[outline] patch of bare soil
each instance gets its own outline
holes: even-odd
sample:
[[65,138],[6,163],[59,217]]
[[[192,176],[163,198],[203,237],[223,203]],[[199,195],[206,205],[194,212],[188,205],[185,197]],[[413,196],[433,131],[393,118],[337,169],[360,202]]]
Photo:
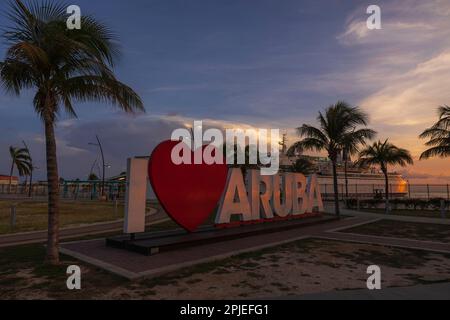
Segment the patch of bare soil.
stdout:
[[2,280],[12,277],[19,278],[14,295],[8,294],[8,298],[67,298],[112,299],[230,299],[275,297],[338,290],[366,288],[366,270],[369,265],[375,264],[381,267],[382,287],[405,286],[446,281],[450,281],[450,255],[374,245],[342,242],[337,241],[308,239],[281,246],[194,267],[158,278],[131,282],[120,280],[93,267],[83,266],[82,290],[70,293],[65,287],[65,278],[61,277],[58,281],[64,282],[56,285],[49,277],[43,279],[30,278],[29,272],[6,275]]
[[386,237],[404,238],[416,240],[450,243],[450,225],[442,224],[424,223],[405,221],[389,220],[385,219],[374,222],[342,230],[343,233],[353,233]]

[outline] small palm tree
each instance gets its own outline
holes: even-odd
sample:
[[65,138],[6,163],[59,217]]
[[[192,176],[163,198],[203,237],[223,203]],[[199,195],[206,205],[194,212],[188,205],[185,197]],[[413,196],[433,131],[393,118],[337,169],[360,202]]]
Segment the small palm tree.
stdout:
[[9,187],[9,193],[11,192],[12,178],[14,167],[16,167],[20,176],[28,175],[30,173],[31,169],[31,159],[29,155],[28,150],[24,148],[16,148],[12,146],[10,146],[9,150],[11,158],[12,163],[11,164],[10,174]]
[[343,141],[342,155],[344,166],[345,192],[346,199],[348,199],[348,162],[351,161],[351,156],[359,152],[359,146],[366,146],[366,139],[372,139],[377,133],[373,130],[364,128],[357,130],[353,130],[345,135],[344,134]]
[[113,34],[108,28],[89,15],[84,15],[81,19],[81,29],[68,30],[66,23],[67,18],[66,5],[53,3],[48,0],[25,5],[19,0],[13,0],[8,15],[11,24],[5,28],[4,39],[8,47],[4,61],[0,63],[0,79],[6,91],[18,95],[25,90],[34,90],[33,104],[35,111],[43,122],[45,131],[48,187],[48,237],[46,261],[53,264],[59,264],[59,184],[56,148],[55,126],[58,115],[65,111],[68,115],[76,116],[74,102],[79,101],[87,101],[110,102],[126,112],[132,112],[144,109],[141,99],[131,88],[117,80],[112,70],[118,53]]
[[413,160],[409,151],[398,147],[388,142],[388,138],[384,142],[378,141],[362,150],[359,154],[359,158],[357,162],[360,166],[368,167],[366,166],[379,166],[385,177],[385,199],[386,201],[385,208],[387,214],[389,211],[389,188],[388,165],[399,165],[403,167],[409,164],[413,164]]
[[359,107],[352,107],[345,102],[340,101],[325,110],[325,114],[319,113],[317,120],[320,124],[320,128],[305,124],[297,129],[297,133],[301,137],[305,138],[293,144],[287,154],[292,154],[297,150],[309,150],[320,151],[325,150],[332,164],[334,192],[335,212],[338,217],[340,217],[337,173],[337,160],[339,153],[345,148],[345,141],[351,138],[357,141],[361,141],[372,138],[376,132],[368,128],[355,129],[359,126],[366,126],[368,122],[368,116]]
[[98,176],[94,173],[90,173],[88,176],[88,181],[97,181],[99,180]]
[[30,178],[29,183],[28,196],[31,197],[32,195],[32,191],[33,175],[33,170],[38,168],[34,166],[30,151],[24,140],[23,142],[24,146],[27,151],[29,158],[30,165],[29,176]]
[[450,107],[446,105],[444,106],[440,106],[438,109],[439,120],[431,127],[422,132],[419,137],[422,139],[429,138],[425,145],[431,148],[429,148],[420,155],[420,160],[425,159],[436,156],[442,157],[442,158],[450,156]]
[[291,168],[292,172],[303,173],[301,174],[308,175],[314,172],[314,165],[310,160],[303,158],[299,158],[292,164]]

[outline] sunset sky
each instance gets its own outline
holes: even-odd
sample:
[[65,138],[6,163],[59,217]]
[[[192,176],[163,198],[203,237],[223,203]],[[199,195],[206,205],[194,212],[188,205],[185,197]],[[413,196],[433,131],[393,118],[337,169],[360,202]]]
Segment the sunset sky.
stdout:
[[[65,178],[86,178],[99,152],[90,144],[98,133],[104,144],[109,176],[124,171],[127,157],[149,154],[158,141],[168,139],[172,130],[194,120],[203,120],[208,126],[233,127],[279,128],[289,134],[289,143],[295,142],[294,128],[304,123],[315,124],[316,113],[338,100],[344,100],[367,111],[371,118],[370,126],[379,132],[378,139],[388,138],[397,145],[409,149],[416,159],[425,148],[417,136],[437,119],[436,110],[439,105],[450,104],[450,0],[363,1],[337,0],[309,1],[287,0],[131,0],[77,0],[70,3],[79,5],[84,13],[90,13],[107,23],[118,35],[124,53],[116,69],[119,78],[134,88],[144,100],[147,113],[133,116],[126,115],[105,105],[93,103],[77,104],[78,120],[61,115],[57,129],[60,175]],[[38,167],[36,174],[42,180],[45,176],[44,138],[42,125],[32,108],[32,91],[18,97],[6,96],[3,90],[0,96],[0,116],[2,127],[0,138],[0,173],[9,174],[8,145],[20,146],[23,139],[28,143]],[[405,175],[412,181],[450,183],[450,160],[435,159],[418,162],[405,170]],[[382,30],[369,30],[366,26],[366,7],[371,4],[379,4],[382,15]],[[0,17],[0,27],[8,26],[8,22],[3,13]],[[3,41],[0,47],[0,60],[6,55]],[[7,5],[2,1],[0,11],[5,12]]]

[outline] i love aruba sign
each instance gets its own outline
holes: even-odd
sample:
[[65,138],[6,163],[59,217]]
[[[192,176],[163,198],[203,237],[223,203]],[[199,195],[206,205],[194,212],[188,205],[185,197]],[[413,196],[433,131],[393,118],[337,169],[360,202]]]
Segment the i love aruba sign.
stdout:
[[[148,179],[153,190],[162,207],[173,220],[187,231],[193,232],[211,216],[216,211],[215,226],[220,227],[303,217],[315,212],[323,212],[323,205],[317,178],[313,175],[307,179],[303,174],[286,172],[272,175],[261,175],[259,170],[248,170],[245,178],[240,168],[229,168],[226,163],[192,163],[179,163],[175,164],[172,160],[172,151],[185,142],[168,140],[159,144],[152,153],[150,159],[134,158],[128,159],[127,168],[127,184],[124,233],[136,233],[145,231],[145,210]],[[204,144],[203,151],[210,146]],[[194,157],[194,152],[190,151],[190,156]],[[236,222],[234,216],[239,218]]]

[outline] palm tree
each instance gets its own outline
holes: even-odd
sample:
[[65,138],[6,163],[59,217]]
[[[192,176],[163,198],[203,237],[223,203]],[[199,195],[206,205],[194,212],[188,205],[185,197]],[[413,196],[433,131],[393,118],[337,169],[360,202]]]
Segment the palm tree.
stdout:
[[403,167],[409,164],[413,164],[413,160],[409,151],[398,147],[388,142],[388,138],[384,142],[378,141],[362,150],[359,154],[359,158],[357,162],[360,166],[372,166],[376,165],[379,166],[385,177],[385,199],[386,201],[385,208],[387,214],[389,211],[389,188],[388,169],[388,165],[399,165]]
[[368,122],[368,116],[359,107],[352,107],[345,102],[340,101],[335,104],[330,106],[325,110],[325,114],[319,113],[317,120],[321,126],[318,128],[304,123],[301,127],[297,128],[297,132],[300,137],[304,137],[303,139],[293,144],[288,151],[289,155],[295,152],[292,150],[305,150],[320,151],[325,150],[332,164],[334,193],[335,211],[336,215],[340,218],[338,187],[337,173],[336,171],[338,154],[344,149],[344,143],[350,136],[356,141],[363,141],[371,138],[375,135],[375,131],[365,128],[355,129],[359,126],[366,126]]
[[[30,167],[29,174],[30,178],[29,183],[28,196],[31,197],[32,193],[32,187],[33,173],[34,169],[36,169],[38,168],[34,166],[32,157],[28,147],[24,140],[22,141],[27,152],[29,157]],[[26,187],[26,184],[25,185]]]
[[371,139],[377,134],[374,130],[363,128],[365,129],[356,130],[354,129],[350,132],[344,135],[343,141],[342,156],[344,167],[345,192],[346,199],[348,199],[348,162],[351,161],[351,156],[359,152],[359,147],[362,145],[366,145],[366,139]]
[[11,158],[12,163],[11,164],[10,174],[9,187],[9,193],[11,192],[12,178],[14,167],[16,167],[20,176],[28,175],[30,173],[31,169],[31,159],[28,153],[28,150],[24,148],[16,148],[12,146],[10,146],[9,150]]
[[431,127],[422,132],[420,136],[421,139],[428,138],[430,140],[424,144],[430,148],[423,152],[420,157],[420,160],[429,158],[434,156],[438,156],[443,158],[450,156],[450,107],[446,105],[444,106],[440,106],[438,109],[439,120]]
[[299,158],[292,164],[291,168],[292,172],[303,173],[301,174],[307,175],[312,174],[310,173],[314,172],[314,164],[309,160],[305,158]]
[[76,116],[73,102],[78,101],[91,101],[110,102],[126,112],[132,112],[144,109],[141,99],[132,89],[116,79],[112,69],[119,52],[114,40],[114,36],[108,28],[90,16],[84,14],[81,21],[81,29],[68,30],[66,24],[66,6],[62,4],[54,4],[49,1],[35,2],[26,6],[19,0],[15,0],[12,4],[8,15],[11,25],[7,27],[4,37],[9,48],[4,61],[0,65],[0,75],[2,84],[7,91],[19,95],[23,90],[33,89],[35,93],[33,101],[34,109],[43,122],[45,131],[48,187],[48,239],[46,261],[53,264],[59,263],[59,184],[56,151],[55,127],[57,116],[63,111],[72,116]]
[[[228,145],[225,142],[222,146],[222,152],[224,156],[227,163],[229,162],[229,155],[233,147],[234,151],[233,160],[232,159],[230,167],[238,167],[242,169],[244,177],[247,169],[256,169],[262,165],[259,158],[259,155],[257,155],[257,164],[250,164],[250,153],[251,147],[253,152],[257,152],[258,148],[256,145],[246,145],[243,151],[241,145],[238,144]],[[238,163],[238,153],[242,152],[244,153],[244,163]]]
[[94,173],[90,173],[88,176],[88,181],[97,181],[99,180],[98,176]]

